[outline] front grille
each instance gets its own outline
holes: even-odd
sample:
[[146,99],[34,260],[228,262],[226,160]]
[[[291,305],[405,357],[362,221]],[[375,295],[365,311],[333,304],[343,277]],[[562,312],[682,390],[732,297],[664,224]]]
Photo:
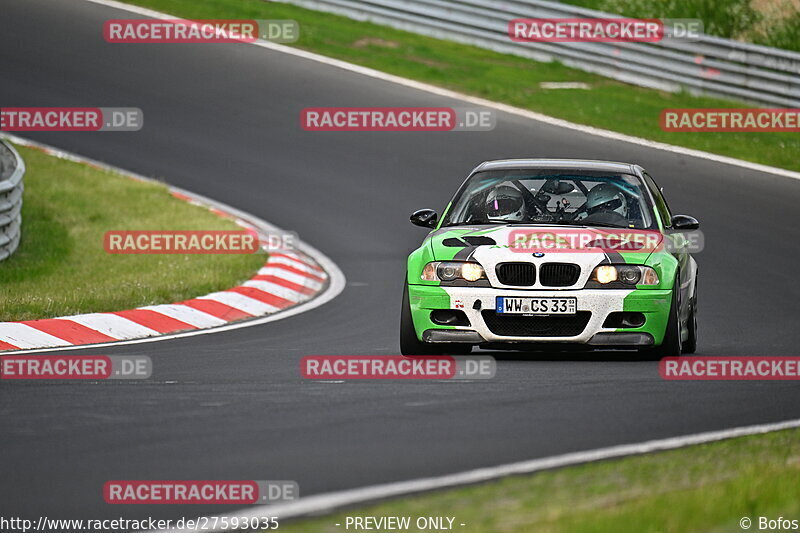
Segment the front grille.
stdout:
[[542,286],[564,287],[573,285],[577,282],[580,275],[580,269],[579,265],[568,263],[546,263],[540,266],[540,282]]
[[497,277],[501,284],[512,286],[531,286],[535,284],[536,278],[536,272],[535,265],[531,263],[515,262],[499,264],[496,268]]
[[591,318],[591,311],[579,311],[576,315],[568,316],[527,316],[498,314],[494,311],[484,310],[482,316],[489,330],[494,334],[503,336],[530,337],[572,337],[581,334]]

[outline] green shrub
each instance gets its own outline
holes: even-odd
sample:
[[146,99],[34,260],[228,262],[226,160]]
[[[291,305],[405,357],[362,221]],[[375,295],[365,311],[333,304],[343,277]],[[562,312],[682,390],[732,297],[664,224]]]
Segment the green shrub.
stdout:
[[601,10],[637,18],[694,18],[701,19],[704,23],[705,33],[722,37],[734,38],[754,27],[761,19],[761,14],[752,7],[749,0],[604,0],[601,4]]

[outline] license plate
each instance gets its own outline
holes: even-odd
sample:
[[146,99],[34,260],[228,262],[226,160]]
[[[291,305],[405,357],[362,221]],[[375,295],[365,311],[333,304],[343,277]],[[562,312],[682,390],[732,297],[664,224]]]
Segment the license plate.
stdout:
[[501,314],[544,315],[572,315],[576,314],[577,298],[573,297],[496,297],[496,313]]

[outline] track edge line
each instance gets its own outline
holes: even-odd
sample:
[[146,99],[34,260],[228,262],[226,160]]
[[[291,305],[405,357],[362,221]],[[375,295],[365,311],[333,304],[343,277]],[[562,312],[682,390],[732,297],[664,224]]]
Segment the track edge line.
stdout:
[[[613,446],[475,469],[447,475],[374,485],[316,495],[283,504],[263,505],[241,509],[236,512],[217,516],[239,517],[276,516],[281,519],[291,519],[329,514],[338,510],[358,505],[368,504],[401,496],[405,496],[437,490],[448,489],[494,480],[513,475],[521,475],[604,460],[621,458],[677,449],[685,447],[789,429],[800,428],[800,418],[779,422],[746,426]],[[149,533],[172,533],[184,530],[169,529],[153,531]],[[215,529],[209,531],[228,531],[231,529]]]
[[[597,127],[580,124],[541,113],[461,93],[422,82],[387,73],[301,49],[262,40],[245,43],[303,58],[380,80],[490,108],[532,120],[582,133],[660,150],[681,155],[693,157],[792,179],[800,180],[800,172],[762,164],[704,151],[646,139]],[[84,0],[92,3],[162,20],[177,20],[181,17],[113,0]]]

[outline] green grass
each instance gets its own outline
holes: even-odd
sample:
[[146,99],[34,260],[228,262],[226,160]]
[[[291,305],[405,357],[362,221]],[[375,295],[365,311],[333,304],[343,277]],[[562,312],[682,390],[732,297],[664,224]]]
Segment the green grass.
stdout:
[[[510,477],[494,482],[457,489],[430,493],[338,513],[334,515],[280,525],[285,533],[331,533],[345,531],[346,516],[411,516],[412,521],[421,516],[455,517],[455,530],[470,533],[503,533],[520,532],[557,533],[725,533],[740,531],[739,520],[745,516],[754,521],[750,531],[758,531],[758,517],[800,519],[800,430],[789,430],[762,435],[746,437],[670,451],[572,467],[530,475]],[[405,531],[419,531],[414,527]]]
[[[401,31],[386,27],[279,3],[256,0],[129,0],[130,3],[188,18],[205,19],[296,19],[302,28],[297,47],[398,75],[576,122],[655,140],[799,171],[800,136],[795,133],[762,133],[662,132],[659,126],[659,118],[662,108],[727,107],[747,106],[724,100],[694,97],[684,93],[670,93],[636,87],[566,67],[557,62],[543,63]],[[580,81],[590,85],[591,90],[541,89],[539,83],[548,81]],[[309,107],[321,103],[308,101]]]
[[592,9],[599,10],[603,10],[605,3],[609,0],[557,0],[562,3],[569,4]]
[[564,3],[572,4],[635,18],[697,18],[704,21],[705,30],[707,34],[791,50],[800,51],[800,5],[794,0],[564,0]]
[[0,321],[28,320],[81,313],[123,310],[144,305],[169,303],[229,288],[251,277],[264,262],[264,254],[236,255],[111,255],[103,250],[103,235],[110,230],[241,230],[233,221],[221,218],[204,209],[172,197],[162,184],[143,183],[81,164],[61,160],[34,149],[18,147],[27,167],[23,205],[23,236],[17,252],[0,265]]

